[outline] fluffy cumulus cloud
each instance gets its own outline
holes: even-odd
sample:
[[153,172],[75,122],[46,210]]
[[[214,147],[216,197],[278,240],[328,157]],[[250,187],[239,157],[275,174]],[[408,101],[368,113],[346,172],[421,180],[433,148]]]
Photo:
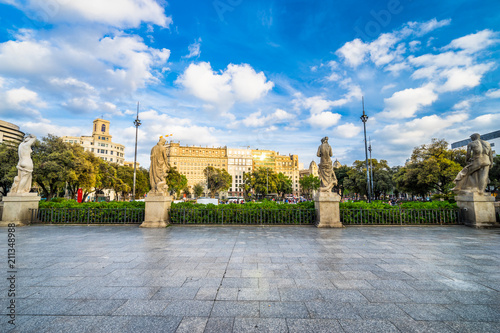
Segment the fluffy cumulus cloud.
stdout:
[[[214,133],[216,131],[213,127],[201,126],[194,123],[192,119],[173,117],[155,110],[148,110],[141,113],[142,126],[140,128],[140,135],[139,139],[145,150],[149,152],[150,148],[155,144],[160,136],[172,134],[172,140],[184,142],[189,142],[196,145],[220,145]],[[131,126],[123,132],[116,135],[116,142],[121,142],[132,148],[135,137],[135,128]],[[119,139],[123,141],[118,141]]]
[[438,96],[434,91],[434,87],[432,84],[428,84],[419,88],[410,88],[396,92],[389,98],[384,99],[385,105],[385,110],[378,115],[387,118],[394,118],[396,119],[409,118],[413,117],[420,108],[430,105],[437,100]]
[[39,110],[45,108],[47,105],[40,97],[37,93],[24,87],[10,88],[5,84],[0,84],[0,99],[2,102],[0,105],[0,115],[6,116],[8,117],[13,115],[14,113],[18,116],[22,116],[35,118],[39,118],[40,114]]
[[312,115],[320,113],[329,110],[334,107],[339,107],[344,105],[354,100],[360,100],[362,96],[362,91],[359,85],[353,83],[351,79],[349,78],[341,81],[339,86],[348,91],[342,96],[343,97],[336,100],[331,100],[327,99],[323,96],[319,95],[305,98],[302,93],[296,93],[292,102],[295,110],[308,109]]
[[227,112],[231,108],[235,102],[253,102],[265,96],[273,87],[274,83],[268,80],[263,72],[257,73],[250,65],[246,64],[237,65],[231,64],[223,71],[219,72],[215,72],[209,62],[191,63],[181,76],[175,81],[187,90],[192,95],[206,102],[211,103],[220,108],[223,112]]
[[415,119],[405,123],[400,123],[388,125],[376,134],[387,137],[386,133],[404,133],[404,135],[393,135],[387,138],[388,142],[397,145],[405,146],[411,149],[421,143],[430,142],[433,137],[443,137],[444,132],[451,130],[456,126],[461,124],[468,119],[468,114],[459,112],[444,116],[433,115]]
[[311,117],[307,119],[307,122],[313,127],[324,129],[331,127],[337,124],[340,119],[341,119],[341,115],[337,113],[333,113],[328,111],[324,111],[326,112],[322,112],[311,115]]
[[336,127],[334,133],[338,136],[342,138],[351,138],[355,137],[360,133],[362,129],[361,126],[357,126],[352,123],[347,123]]
[[246,118],[241,121],[241,123],[248,127],[259,127],[268,126],[279,123],[284,123],[289,121],[295,118],[296,116],[281,109],[276,109],[274,113],[269,114],[265,116],[263,116],[261,111],[256,112],[251,114]]
[[443,48],[445,50],[452,49],[456,49],[461,50],[466,53],[475,53],[488,47],[499,42],[498,37],[498,33],[492,31],[488,29],[476,33],[467,35],[453,40],[451,43]]
[[100,0],[9,0],[8,3],[14,5],[18,8],[26,12],[32,18],[45,23],[72,22],[70,23],[81,22],[89,22],[103,24],[121,28],[137,27],[143,22],[151,23],[163,27],[168,27],[172,22],[172,18],[165,15],[164,9],[154,0],[108,0],[104,1]]
[[82,34],[69,35],[61,34],[54,38],[46,35],[44,39],[36,39],[36,32],[25,31],[15,40],[8,41],[0,44],[0,73],[5,76],[31,82],[32,86],[26,87],[40,93],[45,92],[58,95],[58,99],[66,99],[61,104],[74,108],[83,107],[88,111],[96,108],[83,100],[88,99],[96,100],[100,99],[105,100],[114,95],[121,95],[125,92],[131,93],[150,84],[156,84],[162,76],[161,70],[168,60],[171,52],[167,49],[157,49],[147,46],[139,36],[121,34],[103,37],[98,33],[88,33],[82,30]]
[[[390,33],[381,34],[377,39],[371,42],[364,42],[358,38],[346,43],[335,52],[350,67],[355,68],[369,60],[370,60],[377,66],[384,66],[396,61],[401,61],[406,50],[403,40],[411,36],[422,36],[434,30],[447,25],[452,21],[448,20],[438,21],[435,19],[425,22],[410,22],[400,29]],[[402,69],[401,64],[398,69]]]
[[19,125],[25,133],[35,134],[39,139],[50,134],[54,134],[60,136],[79,136],[88,132],[87,128],[82,129],[82,128],[75,126],[66,126],[58,125],[53,123],[49,120],[45,119],[39,119],[41,120],[36,122],[32,121],[28,121],[19,123]]

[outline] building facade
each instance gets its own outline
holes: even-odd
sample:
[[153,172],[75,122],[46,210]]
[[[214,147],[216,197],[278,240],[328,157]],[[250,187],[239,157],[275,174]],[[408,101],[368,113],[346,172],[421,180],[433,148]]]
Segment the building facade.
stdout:
[[253,164],[252,149],[245,149],[227,148],[228,162],[228,172],[232,177],[232,183],[228,193],[229,196],[243,196],[243,190],[241,186],[243,183],[243,175],[246,173],[252,172],[253,168]]
[[25,133],[24,133],[20,131],[18,126],[11,123],[10,123],[0,120],[0,144],[1,142],[12,143],[16,145],[16,146],[23,141]]
[[188,188],[192,189],[194,185],[200,183],[206,186],[206,178],[203,171],[207,166],[211,166],[215,168],[228,170],[228,164],[227,147],[217,147],[181,146],[180,143],[171,142],[166,144],[166,149],[169,163],[171,167],[176,167],[179,173],[185,175],[188,181]]
[[[481,134],[481,139],[489,142],[493,151],[493,154],[496,155],[496,146],[500,144],[500,130],[492,132],[482,135]],[[462,148],[466,148],[466,147],[471,141],[470,137],[469,139],[465,139],[457,142],[452,143],[451,146],[452,149]]]
[[206,186],[206,178],[203,172],[207,166],[226,170],[232,177],[232,182],[227,194],[229,196],[243,196],[243,190],[241,186],[243,183],[245,173],[251,172],[260,167],[268,168],[277,173],[282,173],[292,179],[293,194],[297,195],[299,192],[299,164],[297,155],[283,156],[276,152],[271,150],[264,150],[244,148],[211,147],[189,146],[181,146],[180,143],[172,141],[166,144],[166,148],[168,159],[170,166],[177,168],[179,173],[185,175],[188,181],[188,188],[192,189],[194,185],[199,184]]
[[90,151],[103,160],[120,165],[124,165],[124,153],[125,147],[124,145],[112,142],[112,136],[110,133],[110,121],[98,118],[93,121],[93,130],[91,136],[83,136],[79,137],[71,136],[63,136],[62,138],[64,142],[78,144],[82,146],[85,151]]

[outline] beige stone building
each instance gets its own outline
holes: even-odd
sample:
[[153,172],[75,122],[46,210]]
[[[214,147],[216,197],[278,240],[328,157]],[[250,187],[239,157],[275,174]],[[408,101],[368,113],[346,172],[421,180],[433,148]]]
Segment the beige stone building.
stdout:
[[110,133],[110,121],[98,118],[93,121],[93,127],[92,136],[83,136],[79,137],[73,136],[63,136],[62,138],[64,142],[79,144],[83,147],[85,151],[90,151],[103,160],[112,163],[116,163],[119,165],[124,165],[124,154],[125,146],[121,144],[112,142],[112,136]]
[[299,164],[298,155],[291,154],[287,156],[285,155],[281,155],[277,152],[270,150],[263,150],[256,149],[252,150],[253,162],[253,168],[254,170],[261,167],[264,168],[269,168],[276,173],[282,173],[287,176],[291,178],[292,182],[293,194],[298,196],[299,192]]
[[228,170],[228,162],[227,147],[210,147],[188,146],[181,146],[180,143],[176,143],[171,141],[166,146],[168,161],[171,167],[176,167],[179,173],[185,175],[188,181],[188,186],[191,190],[198,183],[206,184],[206,178],[203,171],[207,166],[212,166],[215,168]]
[[283,156],[276,152],[271,150],[264,150],[244,148],[211,147],[189,146],[181,146],[180,143],[171,141],[166,146],[167,153],[169,164],[174,167],[188,179],[188,186],[191,190],[195,184],[201,183],[206,186],[206,178],[203,171],[207,166],[211,166],[221,169],[225,169],[232,177],[232,183],[227,194],[230,196],[242,196],[243,192],[240,185],[243,184],[243,175],[260,167],[269,168],[274,172],[284,174],[292,179],[293,193],[297,195],[299,190],[299,170],[298,155]]
[[17,146],[24,138],[25,133],[24,133],[20,131],[18,126],[11,123],[0,120],[0,143],[2,142],[11,143],[15,144]]
[[243,191],[241,187],[243,183],[243,176],[245,173],[252,172],[253,168],[253,163],[252,150],[247,148],[245,149],[229,148],[227,149],[228,159],[228,172],[232,177],[232,183],[228,193],[229,196],[243,196]]

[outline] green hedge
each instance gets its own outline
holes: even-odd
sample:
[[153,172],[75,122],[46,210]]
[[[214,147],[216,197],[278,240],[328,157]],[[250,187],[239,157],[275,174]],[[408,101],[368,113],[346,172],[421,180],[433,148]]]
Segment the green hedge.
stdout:
[[216,205],[210,204],[182,203],[172,204],[172,208],[170,214],[172,224],[264,224],[268,225],[277,224],[281,225],[292,224],[312,224],[315,218],[314,203],[308,202],[294,205],[286,204],[280,204],[270,201],[265,201],[256,203]]
[[41,201],[39,207],[40,208],[93,208],[97,209],[114,208],[145,208],[145,202],[136,201],[128,202],[115,201],[105,202],[91,202],[79,203],[75,200],[69,200],[60,198],[56,198],[50,201]]

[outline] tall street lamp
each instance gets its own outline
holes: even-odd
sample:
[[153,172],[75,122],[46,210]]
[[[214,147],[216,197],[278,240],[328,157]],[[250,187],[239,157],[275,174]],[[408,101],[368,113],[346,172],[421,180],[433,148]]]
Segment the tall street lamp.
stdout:
[[372,157],[371,153],[372,151],[371,140],[369,137],[369,144],[368,148],[369,152],[370,166],[370,180],[371,190],[374,197],[373,191],[374,193],[373,176],[373,170]]
[[368,151],[367,147],[366,130],[366,123],[369,117],[365,114],[364,105],[364,97],[362,97],[362,99],[363,115],[359,118],[362,120],[364,128],[364,134],[365,154],[365,161],[367,177],[367,185],[368,203],[372,202],[371,201],[371,190],[369,173],[368,162]]
[[134,120],[134,125],[136,128],[135,145],[134,164],[133,183],[133,198],[131,199],[135,200],[136,181],[137,155],[137,147],[138,133],[138,129],[141,124],[141,122],[138,115],[139,115],[139,102],[137,102],[137,116],[135,122]]

